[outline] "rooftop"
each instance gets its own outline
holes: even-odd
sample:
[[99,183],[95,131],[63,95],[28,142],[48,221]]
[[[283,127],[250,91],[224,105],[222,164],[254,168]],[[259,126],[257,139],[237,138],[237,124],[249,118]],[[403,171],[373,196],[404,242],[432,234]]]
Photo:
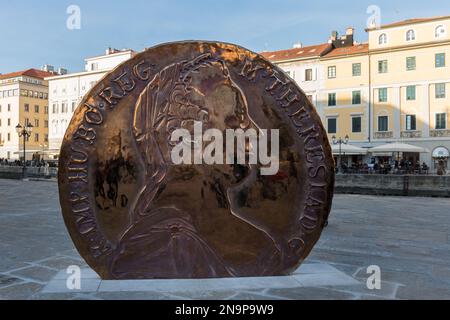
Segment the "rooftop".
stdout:
[[278,51],[264,52],[260,54],[270,61],[276,61],[274,62],[281,61],[292,60],[305,58],[318,57],[323,55],[331,49],[331,45],[327,43],[315,45]]
[[360,54],[366,53],[369,51],[369,47],[368,43],[364,43],[362,44],[358,44],[348,47],[343,47],[334,49],[326,54],[325,53],[325,58],[332,57],[346,56]]
[[[382,25],[377,29],[381,29],[396,27],[409,25],[413,24],[429,22],[433,21],[446,19],[450,19],[450,16],[434,16],[436,17],[420,18],[416,18],[408,19],[391,23]],[[366,29],[366,31],[370,31],[378,28],[374,27]]]
[[54,75],[54,74],[49,72],[43,71],[36,69],[31,68],[26,70],[15,72],[0,75],[0,80],[18,77],[21,76],[27,76],[42,79]]
[[108,48],[105,53],[106,54],[98,55],[94,56],[85,58],[86,61],[96,59],[102,58],[106,58],[110,56],[115,55],[131,53],[135,53],[136,52],[132,49],[114,49]]

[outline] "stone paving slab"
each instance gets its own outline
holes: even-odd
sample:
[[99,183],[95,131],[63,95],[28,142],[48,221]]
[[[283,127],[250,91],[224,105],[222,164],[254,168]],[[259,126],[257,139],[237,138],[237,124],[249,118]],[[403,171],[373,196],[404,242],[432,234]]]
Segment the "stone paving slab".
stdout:
[[61,270],[45,287],[42,292],[47,293],[90,292],[157,292],[161,294],[169,293],[184,292],[234,291],[279,288],[277,289],[304,287],[345,285],[359,285],[358,281],[335,268],[330,265],[319,263],[312,264],[303,264],[292,276],[262,277],[252,277],[209,279],[186,279],[166,280],[162,279],[140,280],[101,280],[97,274],[91,269],[81,269],[81,285],[79,290],[69,290],[66,283],[68,275],[65,270]]

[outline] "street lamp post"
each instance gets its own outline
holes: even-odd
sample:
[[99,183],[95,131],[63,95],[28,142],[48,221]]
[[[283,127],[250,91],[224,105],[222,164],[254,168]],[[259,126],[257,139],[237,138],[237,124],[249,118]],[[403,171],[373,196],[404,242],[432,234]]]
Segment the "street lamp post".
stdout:
[[25,180],[26,176],[26,145],[27,137],[28,139],[31,135],[33,128],[33,126],[29,123],[24,126],[23,126],[19,124],[16,126],[16,130],[19,137],[23,137],[23,177]]
[[335,145],[339,144],[339,149],[338,166],[338,173],[341,173],[341,164],[342,144],[348,144],[349,140],[349,136],[347,134],[343,140],[340,136],[338,140],[336,137],[337,136],[332,136],[332,143]]

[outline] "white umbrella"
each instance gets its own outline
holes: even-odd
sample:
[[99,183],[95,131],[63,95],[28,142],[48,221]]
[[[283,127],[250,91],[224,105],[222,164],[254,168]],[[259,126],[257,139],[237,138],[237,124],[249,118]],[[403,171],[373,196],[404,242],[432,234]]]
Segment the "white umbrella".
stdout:
[[[343,144],[345,143],[341,144],[341,155],[363,155],[367,154],[367,149],[362,148],[349,144]],[[333,155],[339,155],[339,144],[334,144],[333,143],[332,148]]]
[[378,153],[400,152],[421,153],[426,153],[430,152],[428,149],[416,146],[403,143],[395,142],[396,143],[391,143],[378,146],[369,149],[370,154],[371,153]]

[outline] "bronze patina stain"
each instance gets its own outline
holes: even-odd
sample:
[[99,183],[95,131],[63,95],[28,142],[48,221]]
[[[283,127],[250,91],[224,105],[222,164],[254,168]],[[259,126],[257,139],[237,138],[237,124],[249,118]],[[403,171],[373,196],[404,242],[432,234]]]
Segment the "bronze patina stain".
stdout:
[[[283,71],[258,55],[238,46],[218,42],[186,41],[159,45],[139,54],[121,65],[104,77],[84,98],[75,112],[62,144],[59,171],[60,200],[65,223],[78,250],[89,265],[105,279],[191,278],[286,275],[296,269],[309,253],[318,239],[330,212],[334,181],[334,166],[330,147],[319,116],[305,95]],[[187,129],[191,133],[194,122],[201,122],[204,128],[215,128],[223,132],[228,129],[278,129],[280,133],[279,171],[273,175],[261,175],[259,165],[193,164],[174,165],[169,155],[174,145],[170,138],[175,129]]]

